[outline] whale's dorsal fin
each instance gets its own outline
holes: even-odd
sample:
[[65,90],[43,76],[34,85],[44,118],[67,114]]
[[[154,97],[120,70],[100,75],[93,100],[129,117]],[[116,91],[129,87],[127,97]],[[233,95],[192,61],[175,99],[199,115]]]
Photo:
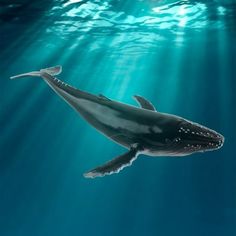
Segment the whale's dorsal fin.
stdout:
[[141,107],[145,109],[150,110],[156,111],[155,107],[153,106],[151,102],[150,102],[146,99],[141,96],[137,95],[134,95],[133,98],[139,103]]
[[129,151],[122,155],[115,158],[110,161],[109,161],[103,165],[97,167],[84,174],[84,177],[89,178],[102,177],[106,175],[110,175],[114,173],[119,173],[123,168],[131,165],[132,163],[137,157],[139,149],[137,147],[132,147]]

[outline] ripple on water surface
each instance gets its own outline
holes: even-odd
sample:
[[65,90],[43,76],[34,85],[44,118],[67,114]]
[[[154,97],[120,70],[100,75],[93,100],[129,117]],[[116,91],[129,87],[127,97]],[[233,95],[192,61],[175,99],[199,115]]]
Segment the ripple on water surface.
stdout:
[[[196,32],[206,31],[222,31],[230,29],[230,31],[235,33],[236,5],[235,1],[231,0],[222,1],[218,0],[211,1],[195,0],[184,1],[168,0],[110,0],[106,1],[98,0],[60,0],[48,1],[44,0],[39,2],[23,1],[14,0],[9,5],[8,1],[1,1],[0,6],[0,22],[19,26],[21,24],[21,30],[28,27],[28,23],[35,24],[34,31],[40,30],[46,36],[53,37],[57,35],[63,40],[70,40],[74,42],[68,47],[72,49],[86,37],[94,37],[97,43],[92,48],[100,47],[108,44],[112,46],[113,50],[123,45],[126,49],[130,47],[136,47],[145,51],[146,49],[154,46],[158,46],[157,42],[168,40],[168,43],[172,41],[180,45]],[[17,33],[9,28],[5,30],[13,37]]]

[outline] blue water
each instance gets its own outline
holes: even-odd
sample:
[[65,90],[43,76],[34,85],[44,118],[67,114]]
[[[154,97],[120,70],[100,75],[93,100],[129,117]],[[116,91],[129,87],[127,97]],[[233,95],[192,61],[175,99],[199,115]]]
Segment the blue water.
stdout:
[[[0,7],[0,236],[79,236],[116,236],[120,235],[151,236],[236,236],[236,230],[236,31],[236,2],[232,0],[197,0],[183,1],[165,0],[161,1],[149,0],[50,0],[35,1],[23,0],[1,0]],[[225,135],[225,145],[219,150],[202,154],[197,154],[184,158],[152,158],[142,155],[129,167],[118,174],[94,179],[85,179],[81,174],[123,153],[124,149],[98,133],[83,120],[41,80],[37,78],[11,81],[9,77],[16,74],[53,66],[59,64],[63,65],[63,72],[58,78],[81,89],[97,94],[102,94],[116,100],[135,105],[132,95],[139,94],[150,100],[159,111],[175,114],[200,123]]]

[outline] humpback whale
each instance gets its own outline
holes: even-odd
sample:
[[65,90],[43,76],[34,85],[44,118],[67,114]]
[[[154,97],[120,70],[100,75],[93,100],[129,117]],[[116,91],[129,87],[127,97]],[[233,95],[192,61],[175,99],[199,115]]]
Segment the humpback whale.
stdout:
[[92,178],[117,173],[125,167],[131,165],[140,153],[150,156],[184,156],[199,152],[211,151],[221,148],[224,142],[224,137],[220,134],[213,130],[178,116],[157,111],[153,104],[141,96],[135,95],[134,98],[140,106],[137,107],[112,100],[103,95],[94,95],[84,91],[75,88],[54,77],[62,72],[62,66],[56,66],[36,71],[12,76],[11,79],[27,77],[40,77],[61,97],[85,119],[88,123],[107,137],[122,146],[128,149],[128,151],[106,163],[91,170],[84,174],[85,177]]

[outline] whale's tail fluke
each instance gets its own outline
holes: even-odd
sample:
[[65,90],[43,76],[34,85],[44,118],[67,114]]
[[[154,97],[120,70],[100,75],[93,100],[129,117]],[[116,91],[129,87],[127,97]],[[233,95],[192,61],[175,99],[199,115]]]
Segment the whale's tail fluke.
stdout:
[[60,65],[56,65],[58,66],[51,67],[44,69],[39,70],[41,71],[34,71],[30,72],[17,75],[10,77],[10,79],[15,79],[27,77],[41,77],[42,72],[46,73],[52,76],[59,75],[62,71],[62,67]]

